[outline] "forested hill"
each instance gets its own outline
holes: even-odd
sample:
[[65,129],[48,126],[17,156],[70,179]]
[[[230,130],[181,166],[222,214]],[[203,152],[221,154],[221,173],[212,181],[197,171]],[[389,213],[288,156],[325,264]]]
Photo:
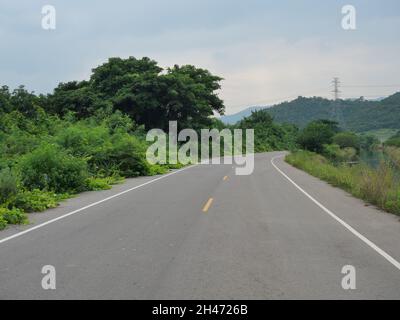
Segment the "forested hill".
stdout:
[[335,120],[344,129],[360,132],[384,128],[400,129],[400,91],[380,101],[348,100],[341,100],[335,101],[317,97],[309,98],[300,97],[292,101],[279,104],[267,109],[269,113],[273,116],[276,122],[285,123],[291,123],[303,127],[312,120],[323,119]]

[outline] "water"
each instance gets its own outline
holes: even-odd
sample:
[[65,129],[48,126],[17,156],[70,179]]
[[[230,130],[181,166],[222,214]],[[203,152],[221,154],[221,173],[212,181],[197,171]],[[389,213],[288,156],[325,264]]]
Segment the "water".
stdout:
[[[382,160],[387,160],[389,159],[387,155],[380,150],[371,152],[361,151],[360,156],[360,162],[366,164],[371,167],[375,169],[378,168],[379,165]],[[393,171],[395,180],[400,182],[400,170],[398,167],[392,166]]]
[[376,151],[361,151],[360,154],[360,162],[365,163],[371,167],[373,168],[377,168],[382,160],[386,160],[387,158],[387,156],[380,150]]

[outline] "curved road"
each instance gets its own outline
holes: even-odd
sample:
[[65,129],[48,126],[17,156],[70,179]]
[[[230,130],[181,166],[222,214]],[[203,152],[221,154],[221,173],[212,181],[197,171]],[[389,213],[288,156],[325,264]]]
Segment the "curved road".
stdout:
[[[286,164],[279,153],[256,154],[255,171],[251,176],[235,176],[233,165],[197,165],[163,176],[132,179],[107,191],[86,193],[65,202],[59,207],[40,214],[31,215],[34,224],[0,231],[0,299],[281,299],[400,299],[400,226],[399,217],[381,212],[339,190]],[[41,285],[42,277],[41,270],[44,265],[53,265],[56,270],[56,290],[44,290]],[[342,267],[352,265],[356,272],[356,290],[342,289]]]

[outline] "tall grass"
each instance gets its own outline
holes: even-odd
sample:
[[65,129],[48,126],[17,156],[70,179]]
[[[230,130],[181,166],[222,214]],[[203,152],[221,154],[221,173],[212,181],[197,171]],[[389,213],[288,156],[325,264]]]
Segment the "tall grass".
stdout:
[[343,189],[355,196],[388,212],[400,215],[400,182],[396,174],[396,169],[391,161],[382,161],[376,170],[364,164],[360,164],[349,166],[344,164],[336,166],[324,157],[318,154],[306,151],[298,151],[286,156],[286,161],[290,164],[309,173],[314,176],[326,181],[332,185]]

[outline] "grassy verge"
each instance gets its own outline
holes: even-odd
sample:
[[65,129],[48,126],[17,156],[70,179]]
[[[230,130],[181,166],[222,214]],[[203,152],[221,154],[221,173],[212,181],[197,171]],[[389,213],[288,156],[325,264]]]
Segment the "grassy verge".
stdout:
[[390,162],[381,162],[378,168],[374,169],[366,165],[360,164],[352,166],[344,165],[335,166],[328,160],[324,157],[318,154],[306,151],[298,151],[286,156],[286,162],[314,176],[326,181],[332,185],[343,189],[355,196],[388,212],[400,215],[400,183],[396,176],[396,168]]
[[[8,225],[15,224],[29,224],[29,221],[27,213],[37,212],[41,212],[51,208],[57,207],[61,201],[65,200],[74,196],[74,193],[57,193],[36,189],[32,190],[20,189],[5,203],[0,206],[0,230],[5,229]],[[111,189],[112,185],[123,182],[124,178],[112,176],[114,177],[97,178],[91,177],[86,180],[86,190],[90,191],[94,191]]]
[[[10,172],[0,172],[0,195],[7,194],[7,198],[0,197],[0,230],[5,229],[8,225],[15,224],[29,224],[28,213],[41,212],[51,208],[57,207],[61,201],[74,197],[81,191],[98,191],[111,189],[113,185],[125,182],[125,178],[117,174],[112,176],[102,176],[98,177],[90,176],[83,182],[83,186],[81,190],[74,192],[57,193],[53,191],[49,191],[37,189],[29,190],[18,185],[17,181],[13,180]],[[174,165],[166,165],[162,167],[157,167],[155,171],[148,174],[150,175],[165,173],[172,169],[178,169],[184,167],[181,163]]]

